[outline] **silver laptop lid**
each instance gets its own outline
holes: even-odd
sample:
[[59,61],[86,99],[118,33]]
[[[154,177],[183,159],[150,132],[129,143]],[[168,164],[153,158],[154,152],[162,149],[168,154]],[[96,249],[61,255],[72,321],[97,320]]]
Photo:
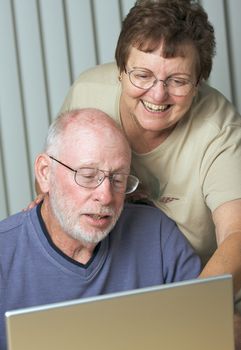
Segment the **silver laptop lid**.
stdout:
[[206,279],[199,279],[159,286],[89,298],[6,312],[6,321],[9,350],[69,350],[73,349],[94,350],[136,350],[159,349],[172,350],[176,349],[183,350],[234,350],[233,323],[233,303],[232,280],[231,276],[227,275]]

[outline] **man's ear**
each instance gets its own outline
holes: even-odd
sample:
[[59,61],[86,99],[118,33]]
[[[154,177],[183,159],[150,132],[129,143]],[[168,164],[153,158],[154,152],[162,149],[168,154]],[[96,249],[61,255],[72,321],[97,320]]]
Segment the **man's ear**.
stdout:
[[50,166],[51,160],[47,154],[43,153],[36,157],[35,164],[34,169],[35,167],[35,174],[37,183],[41,193],[46,193],[49,191],[50,179]]

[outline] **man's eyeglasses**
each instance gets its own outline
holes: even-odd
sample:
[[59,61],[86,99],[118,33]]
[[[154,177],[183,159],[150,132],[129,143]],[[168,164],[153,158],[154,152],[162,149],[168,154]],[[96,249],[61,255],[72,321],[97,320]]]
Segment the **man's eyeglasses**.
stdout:
[[158,79],[151,71],[147,70],[137,69],[134,69],[126,72],[128,75],[130,82],[136,87],[144,90],[148,90],[154,86],[160,81],[163,85],[166,90],[170,95],[179,96],[185,96],[192,90],[195,85],[192,81],[179,77],[172,76],[164,80]]
[[120,173],[115,173],[109,174],[109,172],[95,168],[84,167],[78,169],[74,169],[63,163],[52,156],[48,156],[52,159],[73,172],[74,172],[74,179],[77,184],[82,187],[92,189],[96,188],[101,185],[107,177],[112,185],[114,191],[119,193],[128,194],[134,192],[138,186],[139,182],[138,178],[134,176]]

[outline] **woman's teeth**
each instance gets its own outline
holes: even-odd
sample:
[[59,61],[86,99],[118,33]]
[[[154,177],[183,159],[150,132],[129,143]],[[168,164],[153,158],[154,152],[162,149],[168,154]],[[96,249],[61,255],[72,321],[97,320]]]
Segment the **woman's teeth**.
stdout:
[[169,105],[156,105],[146,101],[142,101],[143,104],[146,109],[150,111],[158,112],[162,112],[169,108]]

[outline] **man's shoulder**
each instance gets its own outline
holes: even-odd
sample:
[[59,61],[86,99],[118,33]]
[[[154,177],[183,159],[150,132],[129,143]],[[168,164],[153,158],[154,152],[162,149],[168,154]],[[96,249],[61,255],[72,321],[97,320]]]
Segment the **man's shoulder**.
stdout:
[[37,211],[36,207],[30,210],[24,211],[19,212],[8,217],[1,221],[0,222],[0,239],[4,239],[5,235],[10,239],[10,235],[12,238],[15,234],[19,235],[22,231],[23,232],[25,228],[33,223],[37,218],[36,209]]
[[138,244],[142,245],[143,241],[148,246],[153,244],[153,242],[160,243],[163,249],[168,246],[171,251],[174,246],[179,249],[188,248],[190,253],[193,251],[185,236],[182,234],[174,220],[169,217],[160,209],[154,206],[147,204],[125,203],[123,211],[116,226],[115,236],[119,232],[122,236],[122,238],[128,241],[134,241],[137,247]]
[[137,219],[142,222],[147,223],[151,226],[152,225],[156,225],[156,224],[160,225],[161,222],[164,223],[172,225],[176,225],[174,221],[165,214],[161,209],[157,208],[154,204],[138,203],[130,203],[126,202],[124,206],[124,209],[122,215],[124,219]]
[[0,222],[0,264],[4,262],[5,264],[8,260],[8,263],[10,263],[12,258],[18,258],[26,255],[26,244],[28,248],[32,241],[36,245],[36,236],[34,233],[36,230],[36,225],[38,218],[37,219],[36,207],[32,209],[12,215],[5,219]]
[[27,213],[25,212],[21,212],[14,214],[4,219],[0,222],[0,235],[6,232],[8,232],[14,230],[23,224],[24,221]]

